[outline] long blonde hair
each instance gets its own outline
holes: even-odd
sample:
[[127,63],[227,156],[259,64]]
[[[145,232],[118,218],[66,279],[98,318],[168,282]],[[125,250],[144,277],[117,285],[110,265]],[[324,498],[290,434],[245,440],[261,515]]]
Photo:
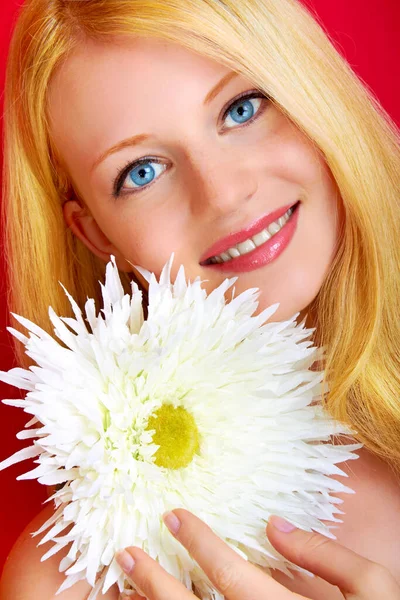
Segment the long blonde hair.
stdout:
[[[47,307],[51,304],[58,314],[70,314],[70,306],[57,282],[61,281],[82,306],[87,296],[98,298],[98,280],[103,278],[104,264],[90,253],[66,228],[61,207],[72,187],[59,163],[48,132],[47,91],[52,75],[76,45],[86,38],[105,41],[120,35],[150,36],[172,41],[211,58],[244,75],[268,95],[321,152],[336,181],[344,205],[345,223],[333,265],[312,307],[317,312],[316,342],[326,347],[326,375],[331,391],[324,400],[329,413],[357,430],[358,438],[400,472],[400,242],[399,177],[400,171],[399,131],[371,92],[353,72],[315,18],[298,0],[28,0],[23,6],[14,31],[7,66],[5,95],[3,200],[11,309],[50,330]],[[21,363],[26,358],[19,352]]]

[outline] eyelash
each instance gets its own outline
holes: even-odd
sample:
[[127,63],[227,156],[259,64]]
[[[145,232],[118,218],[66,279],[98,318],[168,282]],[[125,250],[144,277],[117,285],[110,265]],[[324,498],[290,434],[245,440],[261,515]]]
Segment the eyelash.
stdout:
[[[114,182],[112,197],[116,199],[121,196],[121,188],[130,171],[139,166],[150,162],[159,164],[163,164],[163,161],[155,157],[148,156],[134,161],[130,161],[121,169]],[[223,109],[222,120],[224,121],[234,106],[248,99],[261,98],[267,100],[271,99],[265,94],[256,90],[252,90],[251,92],[245,92],[234,99],[227,107]],[[242,124],[238,124],[239,129],[245,127],[253,122],[264,112],[264,108],[261,104],[255,114],[247,121]],[[124,192],[123,195],[129,195],[137,193],[145,189],[148,189],[158,178],[157,179],[145,186],[130,189],[128,192]],[[227,129],[236,129],[236,127],[230,127]]]

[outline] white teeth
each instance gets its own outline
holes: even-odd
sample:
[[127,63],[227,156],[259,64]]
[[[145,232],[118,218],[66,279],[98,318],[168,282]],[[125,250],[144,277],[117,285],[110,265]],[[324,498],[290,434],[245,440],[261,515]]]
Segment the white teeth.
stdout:
[[241,255],[240,251],[236,248],[234,247],[229,249],[228,252],[230,254],[231,258],[235,258]]
[[268,227],[252,237],[252,238],[240,243],[217,256],[211,257],[210,262],[214,264],[226,262],[250,252],[270,239],[274,235],[279,232],[289,219],[295,209],[292,207],[281,217],[276,221],[268,226]]
[[254,243],[250,240],[247,240],[243,242],[238,244],[237,247],[240,253],[241,254],[245,254],[255,249],[256,247]]
[[256,246],[257,247],[261,245],[271,238],[271,234],[266,230],[264,230],[252,237],[253,242]]
[[281,226],[277,224],[279,223],[273,222],[275,223],[270,224],[267,228],[269,232],[273,235],[279,232],[281,228]]

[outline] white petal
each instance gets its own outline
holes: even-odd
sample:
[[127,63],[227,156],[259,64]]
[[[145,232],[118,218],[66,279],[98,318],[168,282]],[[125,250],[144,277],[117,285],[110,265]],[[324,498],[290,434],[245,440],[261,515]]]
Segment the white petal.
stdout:
[[2,402],[6,405],[17,407],[25,408],[28,405],[25,399],[23,400],[7,399],[2,400]]
[[76,583],[81,580],[84,579],[84,575],[80,574],[76,574],[76,575],[67,576],[63,583],[58,589],[55,595],[57,596],[58,595],[62,592],[72,587]]
[[162,269],[159,281],[160,286],[169,286],[171,283],[171,271],[174,258],[174,253],[172,253],[169,259]]
[[62,506],[57,509],[49,519],[36,531],[31,535],[34,537],[42,533],[57,521],[60,516],[61,516],[63,511],[63,507]]
[[38,544],[38,546],[39,546],[47,542],[56,536],[67,527],[67,524],[60,521],[55,524],[46,535],[42,538]]
[[37,429],[24,430],[17,433],[16,436],[19,439],[28,439],[32,438],[39,437],[41,432],[43,428],[35,428]]
[[49,316],[51,321],[54,326],[55,333],[59,339],[71,349],[74,350],[76,346],[76,336],[68,329],[60,318],[59,318],[51,307],[49,307]]
[[107,570],[107,574],[105,578],[104,584],[102,589],[102,593],[105,594],[108,590],[118,579],[121,575],[122,571],[115,559],[114,559]]
[[92,331],[93,332],[96,330],[97,326],[97,321],[95,303],[94,299],[88,299],[85,305],[85,312],[87,320],[88,321]]
[[27,448],[25,448],[15,453],[10,457],[0,462],[0,471],[14,464],[33,457],[37,456],[43,452],[43,450],[37,446],[34,445]]
[[152,274],[151,272],[138,265],[133,265],[136,270],[142,275],[147,282],[150,282]]
[[29,331],[41,339],[52,339],[50,335],[34,323],[27,319],[21,316],[14,313],[11,313],[14,318]]
[[103,585],[104,580],[104,576],[100,577],[91,591],[91,592],[87,598],[87,600],[96,600],[97,597],[100,592]]
[[142,304],[142,292],[139,290],[133,293],[133,297],[131,305],[131,311],[129,321],[129,331],[132,333],[139,333],[140,329],[142,326],[144,319]]
[[12,327],[6,327],[7,331],[11,334],[17,339],[25,345],[27,345],[29,338],[17,330]]
[[71,542],[66,541],[62,543],[56,544],[40,558],[41,562],[45,561],[46,560],[57,553],[67,545]]
[[82,317],[82,312],[76,302],[61,282],[59,282],[65,293],[68,299],[69,300],[75,316],[77,322],[85,331],[86,327]]
[[0,371],[0,381],[19,388],[30,391],[34,389],[34,383],[31,382],[31,375],[29,372],[25,372],[27,376],[21,376],[16,373],[17,369],[12,369],[7,372]]

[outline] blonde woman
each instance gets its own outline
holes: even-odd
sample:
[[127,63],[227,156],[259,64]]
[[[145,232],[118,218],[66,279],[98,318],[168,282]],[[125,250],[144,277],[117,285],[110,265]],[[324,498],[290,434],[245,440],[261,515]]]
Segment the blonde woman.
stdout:
[[[83,304],[87,296],[96,297],[105,262],[114,254],[127,286],[131,277],[138,277],[131,264],[138,264],[158,274],[173,250],[190,278],[200,275],[210,291],[228,276],[238,275],[237,292],[256,286],[261,289],[260,310],[275,302],[281,302],[274,319],[284,319],[299,311],[315,329],[315,342],[327,348],[325,368],[331,392],[323,400],[331,414],[351,426],[365,446],[346,471],[355,494],[343,496],[343,522],[336,531],[337,542],[289,528],[287,524],[272,518],[267,533],[278,551],[320,577],[291,579],[277,572],[270,577],[240,559],[195,516],[180,510],[165,517],[171,529],[229,600],[312,598],[316,600],[400,598],[400,353],[399,136],[394,124],[341,58],[312,16],[295,0],[27,0],[21,10],[11,45],[6,82],[4,194],[11,309],[49,329],[48,305],[67,315],[69,307],[58,280]],[[51,600],[63,579],[58,570],[61,553],[40,564],[43,551],[28,535],[46,519],[50,506],[31,523],[16,545],[5,568],[1,598]],[[136,548],[119,557],[130,576],[151,600],[190,599],[193,595]],[[91,591],[82,581],[56,597],[62,600],[83,600]],[[114,587],[103,598],[117,600],[118,592]]]

